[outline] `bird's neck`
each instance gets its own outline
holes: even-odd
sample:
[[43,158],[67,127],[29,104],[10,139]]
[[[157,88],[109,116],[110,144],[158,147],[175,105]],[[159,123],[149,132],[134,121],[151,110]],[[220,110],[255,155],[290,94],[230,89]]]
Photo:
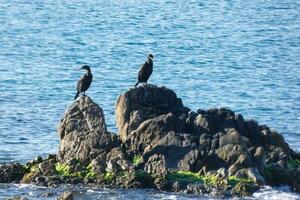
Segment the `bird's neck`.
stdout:
[[153,60],[152,59],[148,59],[148,63],[152,64],[153,62]]
[[92,73],[91,72],[90,70],[86,70],[86,74],[88,75]]

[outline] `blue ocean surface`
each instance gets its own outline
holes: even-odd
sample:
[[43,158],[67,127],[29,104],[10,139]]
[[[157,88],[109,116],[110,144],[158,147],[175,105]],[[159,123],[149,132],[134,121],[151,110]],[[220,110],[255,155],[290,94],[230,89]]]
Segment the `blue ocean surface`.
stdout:
[[92,66],[94,80],[87,94],[104,109],[108,129],[117,133],[114,114],[114,105],[119,95],[135,85],[140,65],[145,61],[147,53],[151,52],[155,55],[154,70],[149,83],[173,89],[183,100],[184,105],[194,110],[215,107],[227,107],[242,115],[247,119],[254,118],[261,124],[265,124],[283,134],[292,148],[300,151],[300,1],[288,0],[254,0],[250,1],[236,0],[216,1],[208,0],[204,1],[198,0],[183,1],[173,0],[105,0],[29,0],[0,0],[0,163],[16,161],[25,162],[39,155],[43,156],[48,154],[57,152],[59,143],[56,127],[67,106],[72,103],[76,90],[76,83],[83,72],[74,70],[84,64]]

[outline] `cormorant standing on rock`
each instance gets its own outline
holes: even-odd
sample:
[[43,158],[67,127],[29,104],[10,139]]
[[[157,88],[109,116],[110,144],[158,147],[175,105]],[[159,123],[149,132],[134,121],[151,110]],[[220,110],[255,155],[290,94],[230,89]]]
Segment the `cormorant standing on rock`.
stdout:
[[74,98],[74,100],[78,97],[81,92],[83,92],[85,96],[85,91],[90,87],[92,80],[93,77],[89,66],[85,65],[80,68],[81,69],[85,69],[86,71],[86,72],[80,79],[77,84],[77,93]]
[[153,69],[153,57],[154,57],[150,52],[147,57],[147,61],[143,64],[142,65],[138,74],[138,81],[135,86],[136,87],[137,87],[139,83],[146,83],[147,86],[147,82],[152,73]]

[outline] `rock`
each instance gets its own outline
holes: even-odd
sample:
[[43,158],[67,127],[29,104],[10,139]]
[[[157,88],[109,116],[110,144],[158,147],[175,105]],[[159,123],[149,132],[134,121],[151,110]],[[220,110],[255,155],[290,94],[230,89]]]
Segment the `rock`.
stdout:
[[247,154],[247,148],[245,146],[241,145],[228,144],[218,149],[217,150],[216,152],[219,157],[220,158],[230,165],[231,164],[233,164],[238,158],[241,154]]
[[291,149],[290,154],[293,159],[300,160],[300,152],[295,151]]
[[228,169],[228,175],[231,176],[235,175],[238,170],[242,169],[242,166],[234,164],[232,164]]
[[171,190],[171,186],[172,187],[170,182],[167,180],[165,176],[161,176],[163,177],[156,177],[154,181],[154,184],[157,189],[167,191]]
[[171,191],[176,192],[181,192],[183,191],[187,188],[187,184],[184,182],[175,181],[175,183],[174,181],[171,187]]
[[127,171],[133,168],[132,164],[127,160],[126,161],[126,156],[123,151],[122,148],[118,147],[114,147],[107,155],[106,160],[106,167],[107,165],[106,171],[109,172],[115,172],[119,173],[121,171]]
[[104,173],[107,166],[106,165],[106,156],[108,156],[104,153],[100,154],[96,157],[96,158],[91,161],[91,167],[92,171],[98,175],[100,175]]
[[244,179],[248,179],[252,180],[255,184],[260,185],[265,185],[266,183],[266,182],[263,176],[261,176],[261,175],[257,169],[258,168],[245,168],[241,169],[235,173],[235,176],[238,178]]
[[43,176],[37,176],[34,181],[35,184],[39,186],[46,187],[47,185],[46,178]]
[[46,192],[42,194],[41,197],[53,197],[55,194],[51,192]]
[[207,193],[207,192],[204,185],[202,184],[197,183],[195,184],[190,184],[188,185],[186,190],[184,192],[188,194],[193,194],[202,195],[206,193]]
[[265,151],[263,147],[259,146],[260,147],[257,147],[253,156],[256,163],[257,168],[258,168],[261,173],[264,173],[264,169],[266,165],[265,162],[266,162],[266,158]]
[[29,169],[33,167],[38,165],[39,163],[43,162],[43,161],[42,157],[39,156],[35,158],[34,159],[29,161],[25,164],[25,168]]
[[[212,137],[211,135],[207,133],[202,133],[204,134],[201,134],[199,142],[199,144],[204,146],[208,153],[210,150],[210,149],[212,141]],[[215,150],[215,147],[214,148]]]
[[26,172],[24,167],[21,164],[17,163],[13,163],[9,164],[4,164],[0,165],[0,183],[16,183],[20,182],[23,177],[24,176]]
[[123,188],[153,188],[154,186],[153,181],[153,177],[152,177],[147,173],[145,171],[139,170],[130,170],[120,173],[116,178],[116,185],[117,185]]
[[191,150],[179,161],[178,166],[179,170],[182,171],[199,171],[201,164],[201,154],[199,150],[198,149],[194,149],[192,150]]
[[240,154],[238,158],[234,164],[244,167],[251,167],[253,165],[252,162],[252,161],[249,154],[245,153],[241,154]]
[[271,131],[267,138],[267,144],[269,144],[275,146],[281,147],[285,153],[289,153],[290,152],[290,148],[288,144],[285,141],[282,135],[281,135],[274,131]]
[[193,111],[189,111],[188,114],[186,121],[186,131],[187,133],[191,133],[195,132],[195,129],[194,122],[198,114]]
[[224,135],[220,137],[219,142],[219,146],[221,147],[225,146],[229,144],[236,144],[241,145],[243,144],[243,140],[240,134],[234,129],[229,129],[227,134]]
[[[126,136],[127,139],[126,144],[127,149],[128,148],[129,152],[138,153],[144,153],[145,150],[148,145],[153,146],[157,144],[161,139],[165,137],[164,141],[168,138],[167,134],[171,132],[179,132],[185,129],[184,124],[183,124],[185,120],[181,119],[180,116],[176,116],[175,114],[169,113],[168,114],[164,114],[145,121],[141,123],[141,124],[136,130],[132,131],[130,135]],[[182,140],[178,140],[176,141],[180,141]],[[168,143],[170,142],[165,142]]]
[[220,168],[226,167],[226,162],[215,154],[213,153],[214,154],[203,155],[202,153],[201,161],[201,165],[198,167],[201,168],[202,166],[206,168],[207,171],[216,170],[218,170]]
[[33,183],[35,181],[36,177],[38,177],[40,174],[41,176],[40,171],[38,171],[34,170],[36,171],[32,171],[30,172],[25,174],[22,179],[21,182],[22,183],[28,183],[26,184]]
[[73,193],[69,191],[65,192],[64,192],[56,199],[59,200],[73,200]]
[[46,158],[46,160],[55,160],[56,162],[56,154],[48,154]]
[[172,132],[168,132],[165,136],[158,140],[154,139],[155,143],[149,145],[149,148],[145,148],[145,152],[143,156],[146,160],[151,156],[155,154],[160,154],[164,155],[167,167],[175,170],[177,169],[178,170],[179,163],[185,156],[187,154],[192,150],[194,145],[188,146],[184,145],[187,143],[183,142],[187,139],[184,136],[184,134]]
[[232,194],[237,196],[241,196],[245,197],[250,196],[256,191],[260,188],[256,185],[252,183],[247,183],[241,182],[237,184],[232,190]]
[[194,122],[193,131],[196,134],[201,135],[203,133],[208,133],[210,131],[208,121],[206,117],[204,115],[200,114],[195,118]]
[[238,115],[235,115],[234,119],[235,117],[235,119],[237,130],[242,136],[245,136],[245,121],[242,115],[240,114],[236,114]]
[[154,177],[161,177],[167,174],[167,168],[164,156],[160,154],[156,154],[152,156],[151,156],[146,163],[144,169],[146,172],[150,174]]
[[139,181],[137,176],[135,172],[133,171],[127,171],[125,174],[124,172],[122,176],[118,176],[116,179],[116,184],[122,187],[123,188],[140,188],[142,187],[142,183]]
[[215,150],[219,148],[219,138],[213,138],[212,143],[211,141],[211,145],[210,152],[214,153],[217,151]]
[[222,108],[218,109],[216,108],[211,109],[207,110],[206,115],[210,129],[210,134],[214,134],[218,132],[222,132],[226,129],[230,129],[231,128],[235,129],[236,128],[235,119],[234,120],[235,115],[234,112],[226,108]]
[[[299,191],[299,183],[300,169],[299,165],[300,153],[295,152],[290,148],[281,135],[264,125],[260,125],[254,120],[244,120],[243,116],[226,108],[191,111],[183,105],[181,99],[171,90],[163,87],[147,86],[131,89],[120,96],[116,104],[116,119],[119,130],[119,135],[114,134],[107,131],[102,109],[87,96],[81,97],[69,106],[59,124],[58,133],[61,141],[58,155],[48,155],[46,159],[39,157],[27,163],[25,167],[10,165],[0,165],[0,180],[6,182],[17,181],[23,178],[22,183],[33,183],[40,186],[55,187],[63,183],[70,184],[86,183],[95,184],[100,187],[143,188],[148,187],[163,190],[199,194],[209,194],[219,197],[228,197],[230,191],[233,195],[244,196],[251,195],[260,186],[266,184],[289,184],[293,190]],[[66,169],[68,175],[64,176],[58,175],[55,168],[59,166],[57,162],[61,165],[62,170]],[[253,181],[237,180],[231,180],[230,176]],[[200,176],[207,176],[202,180]]]
[[[124,142],[129,141],[131,137],[132,131],[136,130],[142,123],[150,119],[163,115],[170,113],[174,113],[174,114],[183,112],[188,113],[188,109],[183,106],[181,99],[177,98],[176,94],[171,90],[164,87],[148,86],[131,89],[118,97],[115,109],[117,126],[119,129],[121,140]],[[168,122],[165,123],[168,124]]]
[[215,198],[220,199],[225,199],[226,197],[230,197],[230,196],[227,191],[221,189],[215,188],[210,188],[208,191],[210,192],[209,195]]
[[258,123],[254,120],[247,120],[246,123],[246,137],[250,139],[254,145],[258,146],[262,145],[263,141],[264,141],[263,138],[262,134],[260,132]]
[[[74,177],[66,177],[62,176],[62,177],[57,175],[55,176],[47,176],[45,179],[45,181],[47,185],[47,187],[57,187],[63,183],[67,183],[71,184],[75,182],[73,180],[72,178]],[[76,176],[75,178],[77,178]],[[67,180],[68,179],[70,180]]]
[[43,175],[47,175],[52,176],[50,175],[55,175],[57,174],[56,170],[55,163],[56,160],[52,159],[54,160],[46,160],[38,165],[38,167],[40,171]]
[[8,198],[4,198],[4,200],[29,200],[27,198],[19,196],[14,196],[16,197]]
[[68,107],[64,115],[59,124],[58,129],[58,133],[60,140],[60,144],[58,157],[60,162],[64,163],[72,159],[76,159],[82,162],[88,163],[93,159],[100,153],[104,151],[108,151],[118,142],[113,140],[113,137],[107,132],[106,127],[104,115],[102,109],[97,104],[93,102],[91,98],[87,96],[82,96],[72,104]]
[[189,148],[194,149],[198,147],[199,146],[197,142],[198,137],[192,134],[184,133],[180,134],[180,135],[182,138],[182,147],[191,147]]
[[281,167],[282,169],[287,168],[288,158],[289,157],[287,153],[280,147],[272,146],[268,146],[268,148],[266,148],[266,165],[275,165],[275,164]]
[[245,151],[244,152],[240,152],[240,154],[234,163],[228,168],[229,176],[231,176],[235,174],[238,170],[251,167],[253,166],[252,160],[250,156],[250,154]]
[[217,178],[222,178],[220,179],[228,177],[228,172],[226,168],[221,168],[217,170]]

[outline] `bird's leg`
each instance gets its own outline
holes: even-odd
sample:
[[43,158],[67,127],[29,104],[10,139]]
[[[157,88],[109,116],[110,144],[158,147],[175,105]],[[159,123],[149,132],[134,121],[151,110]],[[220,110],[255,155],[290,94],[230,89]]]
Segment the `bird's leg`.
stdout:
[[83,93],[84,93],[83,96],[87,96],[85,94],[85,90]]

